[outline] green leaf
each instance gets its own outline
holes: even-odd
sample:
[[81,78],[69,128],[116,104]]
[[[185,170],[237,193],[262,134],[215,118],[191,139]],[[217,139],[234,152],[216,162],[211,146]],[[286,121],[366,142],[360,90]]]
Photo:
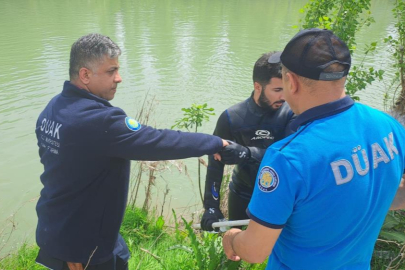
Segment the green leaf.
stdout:
[[394,227],[399,224],[399,222],[396,218],[389,214],[386,217],[386,218],[382,227],[382,230],[392,229]]
[[189,224],[182,216],[182,219],[185,225],[187,232],[188,230],[188,235],[191,242],[191,246],[194,252],[194,253],[199,270],[200,269],[204,269],[204,265],[205,261],[203,258],[203,255],[200,248],[200,243],[199,243],[195,234],[192,228],[191,227],[191,221]]
[[156,225],[157,229],[161,230],[162,228],[163,230],[163,227],[165,223],[165,222],[162,216],[159,216],[156,222]]
[[172,210],[173,216],[174,216],[175,228],[175,236],[177,241],[181,243],[182,243],[182,238],[180,234],[179,225],[178,220],[177,222],[177,217],[175,212],[173,208]]
[[381,231],[380,233],[380,237],[387,240],[400,242],[401,243],[405,243],[405,234],[401,232],[395,232],[385,231]]

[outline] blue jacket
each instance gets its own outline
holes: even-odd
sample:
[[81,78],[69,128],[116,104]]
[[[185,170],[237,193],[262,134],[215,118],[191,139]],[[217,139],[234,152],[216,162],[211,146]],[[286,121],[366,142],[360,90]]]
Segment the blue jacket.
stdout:
[[217,152],[222,148],[222,142],[219,137],[203,134],[182,132],[170,130],[161,130],[139,124],[136,120],[128,117],[122,109],[112,106],[109,102],[73,85],[66,80],[62,93],[53,98],[40,115],[36,124],[36,132],[41,162],[44,166],[44,171],[41,177],[43,188],[36,208],[38,217],[36,236],[38,246],[51,256],[64,261],[87,263],[91,253],[96,250],[89,264],[98,264],[109,260],[118,250],[113,251],[116,244],[127,201],[130,170],[130,160],[163,160],[196,157]]
[[389,208],[398,189],[405,166],[405,130],[398,122],[386,114],[359,103],[355,103],[349,96],[312,108],[302,113],[292,122],[291,128],[297,132],[274,144],[268,148],[262,162],[256,179],[255,188],[248,209],[249,217],[264,226],[276,229],[283,228],[269,258],[267,269],[305,269],[351,270],[370,269],[370,263],[375,243]]

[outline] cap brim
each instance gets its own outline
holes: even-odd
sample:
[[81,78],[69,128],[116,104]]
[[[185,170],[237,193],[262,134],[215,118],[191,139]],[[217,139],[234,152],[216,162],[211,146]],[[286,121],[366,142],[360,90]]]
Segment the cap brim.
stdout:
[[275,53],[269,57],[268,61],[269,62],[267,63],[274,64],[280,63],[281,59],[280,61],[280,57],[282,53],[283,52],[277,52]]

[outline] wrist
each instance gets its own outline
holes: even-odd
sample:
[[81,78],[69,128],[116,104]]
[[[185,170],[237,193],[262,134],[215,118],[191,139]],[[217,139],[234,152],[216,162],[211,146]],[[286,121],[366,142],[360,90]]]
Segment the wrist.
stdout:
[[242,231],[238,229],[232,229],[228,231],[230,233],[229,238],[230,236],[229,243],[230,241],[230,246],[235,253],[234,243],[236,236]]
[[247,156],[246,160],[249,160],[251,157],[251,152],[250,148],[246,146]]

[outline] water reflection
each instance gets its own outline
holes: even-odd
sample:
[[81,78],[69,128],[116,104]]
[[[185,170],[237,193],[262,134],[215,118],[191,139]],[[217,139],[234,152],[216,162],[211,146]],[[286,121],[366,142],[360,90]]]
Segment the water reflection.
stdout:
[[[211,133],[220,112],[231,105],[248,97],[252,89],[251,75],[254,62],[262,53],[272,50],[280,50],[296,31],[292,26],[297,24],[302,15],[298,11],[306,1],[244,0],[240,1],[192,0],[144,0],[62,1],[17,0],[2,2],[0,13],[0,60],[0,152],[0,222],[26,202],[38,196],[40,188],[39,177],[42,169],[38,159],[36,141],[34,133],[35,122],[39,113],[50,99],[61,91],[64,80],[68,79],[68,66],[70,45],[80,36],[92,32],[100,32],[109,36],[119,44],[123,51],[120,62],[123,81],[112,104],[123,108],[132,117],[140,107],[147,92],[157,97],[159,101],[153,122],[159,127],[168,128],[182,115],[180,108],[190,106],[192,102],[201,103],[208,102],[209,106],[215,108],[217,115],[199,130]],[[372,8],[377,23],[359,33],[358,47],[362,48],[371,41],[380,41],[394,30],[390,12],[392,5],[382,1],[374,1]],[[173,208],[196,203],[199,208],[198,196],[180,196],[184,194],[194,194],[195,188],[184,175],[168,173],[163,176],[170,185]],[[377,53],[364,59],[365,64],[386,70],[388,74],[393,74],[391,52],[380,42]],[[361,100],[382,110],[382,95],[389,86],[380,83],[360,93]],[[26,228],[33,229],[36,219],[33,202],[25,204],[21,218],[28,220]],[[195,174],[195,159],[188,162],[191,175]],[[355,57],[354,61],[364,61]]]

